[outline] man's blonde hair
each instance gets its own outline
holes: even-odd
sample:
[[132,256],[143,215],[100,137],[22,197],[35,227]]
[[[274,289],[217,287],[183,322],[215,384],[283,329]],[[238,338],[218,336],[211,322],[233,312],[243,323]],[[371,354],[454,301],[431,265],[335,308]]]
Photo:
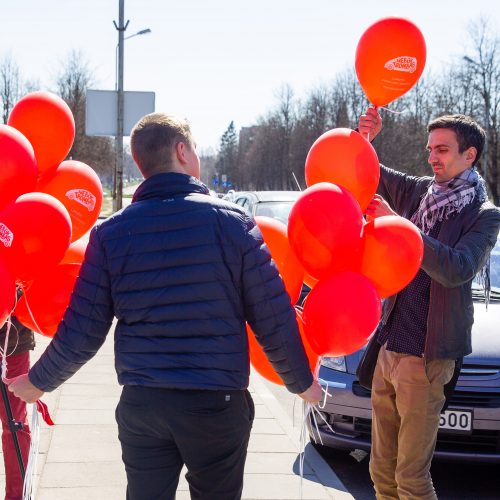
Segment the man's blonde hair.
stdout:
[[140,170],[145,177],[161,171],[166,172],[171,168],[173,155],[176,147],[179,142],[183,142],[190,147],[193,147],[191,131],[188,123],[185,119],[180,119],[164,113],[151,113],[140,119],[131,132],[131,153]]

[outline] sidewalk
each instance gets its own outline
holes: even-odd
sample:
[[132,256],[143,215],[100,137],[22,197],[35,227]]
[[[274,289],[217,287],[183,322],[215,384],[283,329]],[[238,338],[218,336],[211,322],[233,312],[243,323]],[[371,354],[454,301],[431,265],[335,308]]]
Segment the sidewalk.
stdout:
[[[50,427],[42,422],[35,491],[36,500],[125,500],[126,480],[114,416],[114,412],[121,390],[116,380],[113,359],[113,342],[111,331],[106,342],[97,355],[72,378],[57,390],[44,396],[43,400],[48,406],[56,426]],[[344,500],[353,498],[310,443],[306,446],[302,492],[299,471],[300,430],[298,425],[293,426],[291,418],[260,376],[252,371],[250,388],[256,407],[256,416],[250,441],[246,465],[243,495],[244,500],[298,499],[311,500],[335,499]],[[189,499],[189,488],[182,472],[177,494],[177,500]],[[50,340],[37,334],[37,347],[32,356],[32,363],[37,359]],[[3,467],[0,467],[0,498],[3,498],[4,484]]]

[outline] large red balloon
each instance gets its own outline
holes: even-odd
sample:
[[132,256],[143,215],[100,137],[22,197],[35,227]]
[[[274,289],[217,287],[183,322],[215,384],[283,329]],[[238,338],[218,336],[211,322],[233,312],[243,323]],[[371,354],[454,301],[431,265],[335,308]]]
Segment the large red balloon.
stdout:
[[72,224],[72,241],[77,240],[91,228],[97,220],[101,210],[103,194],[102,187],[99,177],[93,169],[84,163],[72,160],[68,160],[61,163],[57,168],[41,178],[37,186],[37,190],[51,195],[61,201],[68,211]]
[[309,294],[304,304],[303,317],[306,336],[312,349],[320,356],[340,356],[347,355],[361,348],[375,329],[380,319],[381,313],[381,301],[372,283],[367,278],[356,272],[342,272],[319,281]]
[[347,128],[336,128],[321,135],[313,144],[306,159],[305,168],[306,185],[311,186],[320,182],[330,182],[342,186],[351,192],[358,202],[362,210],[366,208],[376,191],[379,182],[380,172],[378,157],[372,145],[357,132]]
[[71,110],[62,98],[52,93],[43,91],[38,91],[26,95],[16,103],[11,112],[8,120],[8,124],[23,133],[32,144],[40,173],[56,167],[65,159],[72,146],[75,134],[75,123]]
[[16,297],[16,290],[14,278],[8,270],[4,262],[0,259],[0,328],[2,327],[11,313],[15,303]]
[[294,253],[289,243],[287,233],[287,228],[285,224],[273,218],[262,216],[256,216],[255,219],[262,233],[265,242],[268,247],[272,257],[277,266],[291,300],[292,304],[296,303],[300,295],[304,276],[304,271],[298,259]]
[[361,267],[361,273],[371,280],[382,299],[397,292],[406,286],[414,277],[418,271],[423,257],[423,242],[420,232],[414,224],[407,219],[397,216],[383,216],[373,220],[364,226],[362,239],[363,245]]
[[49,267],[55,266],[62,258],[69,247],[71,236],[71,222],[67,211],[62,203],[52,196],[43,193],[33,192],[24,194],[3,209],[0,213],[0,256],[4,258],[9,269],[16,279],[27,281],[32,279]]
[[14,314],[23,325],[37,332],[50,337],[54,335],[68,305],[81,264],[63,264],[47,270],[43,274],[38,276],[24,293],[17,305]]
[[379,20],[371,25],[363,34],[358,43],[355,58],[355,69],[360,84],[370,102],[376,106],[384,106],[398,98],[410,90],[419,79],[424,69],[426,60],[426,46],[424,38],[417,26],[407,19],[392,17]]
[[289,240],[293,250],[308,273],[318,279],[338,271],[359,269],[360,251],[361,247],[362,215],[359,205],[350,192],[344,188],[330,183],[318,183],[305,190],[293,205],[289,216],[288,229]]
[[0,124],[0,208],[14,200],[20,195],[30,191],[34,190],[38,173],[33,147],[25,136],[20,132],[14,128],[7,125]]

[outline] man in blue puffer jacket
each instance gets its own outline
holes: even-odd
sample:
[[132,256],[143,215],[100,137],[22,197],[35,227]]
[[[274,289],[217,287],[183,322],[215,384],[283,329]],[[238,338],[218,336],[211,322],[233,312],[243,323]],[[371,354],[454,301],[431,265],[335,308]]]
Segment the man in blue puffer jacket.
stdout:
[[135,193],[132,204],[93,229],[83,265],[69,306],[52,342],[27,375],[14,379],[9,389],[27,402],[32,402],[63,383],[94,355],[103,343],[115,316],[118,320],[115,332],[115,361],[119,384],[124,386],[116,415],[128,481],[127,500],[174,499],[181,469],[185,463],[192,499],[228,500],[241,498],[246,451],[254,414],[253,403],[247,390],[250,368],[245,320],[249,323],[270,361],[290,391],[313,403],[321,399],[321,390],[311,373],[298,331],[294,310],[254,220],[235,204],[210,197],[207,187],[200,182],[200,163],[188,124],[162,113],[153,113],[140,120],[131,134],[131,152],[145,179]]

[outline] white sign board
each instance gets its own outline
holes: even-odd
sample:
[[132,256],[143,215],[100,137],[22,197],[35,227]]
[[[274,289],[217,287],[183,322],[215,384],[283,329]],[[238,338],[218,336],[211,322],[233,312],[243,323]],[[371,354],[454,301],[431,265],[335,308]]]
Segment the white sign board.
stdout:
[[[86,120],[85,129],[86,135],[93,136],[117,136],[117,91],[93,90],[87,90],[86,97]],[[124,113],[123,136],[129,136],[132,129],[139,119],[145,115],[155,111],[155,92],[124,91]]]

